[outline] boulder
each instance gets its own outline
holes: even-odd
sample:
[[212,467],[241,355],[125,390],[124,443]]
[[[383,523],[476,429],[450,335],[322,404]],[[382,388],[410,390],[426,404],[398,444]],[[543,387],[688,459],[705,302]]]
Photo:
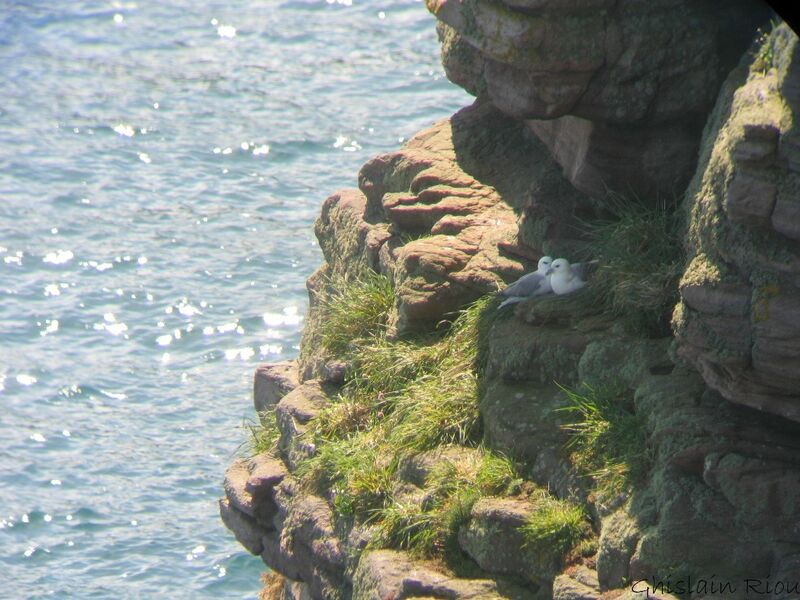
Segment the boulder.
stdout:
[[250,553],[258,555],[262,553],[263,549],[263,538],[267,532],[257,524],[253,518],[240,511],[231,505],[227,498],[219,499],[219,508],[221,519],[226,526],[235,536],[238,542],[247,549]]
[[299,385],[296,361],[291,360],[278,363],[270,363],[261,365],[255,370],[253,396],[255,409],[258,414],[277,405],[280,399]]
[[560,561],[548,555],[541,555],[534,550],[527,547],[521,528],[537,507],[535,502],[511,498],[483,498],[478,500],[472,508],[470,521],[460,528],[458,538],[459,544],[464,551],[477,562],[480,567],[490,573],[506,575],[514,575],[527,581],[534,586],[548,588],[550,583],[561,567]]
[[461,579],[436,571],[432,568],[412,560],[404,553],[388,550],[377,550],[363,554],[353,577],[353,600],[384,600],[389,598],[399,600],[424,597],[443,598],[455,600],[479,599],[484,600],[497,600],[508,597],[498,591],[497,585],[494,581],[477,579]]
[[604,593],[601,591],[596,572],[583,565],[576,565],[567,568],[564,573],[560,574],[554,579],[553,586],[553,600],[600,600]]

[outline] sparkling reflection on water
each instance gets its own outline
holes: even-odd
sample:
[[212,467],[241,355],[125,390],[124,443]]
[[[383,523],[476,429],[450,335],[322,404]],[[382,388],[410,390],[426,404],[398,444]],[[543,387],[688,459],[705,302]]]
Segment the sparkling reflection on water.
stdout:
[[56,2],[31,0],[0,3],[0,324],[0,565],[4,597],[254,597],[262,564],[237,546],[216,515],[222,473],[244,436],[240,424],[251,416],[250,379],[256,363],[295,356],[306,305],[304,281],[321,260],[311,230],[320,202],[336,188],[353,185],[360,164],[469,101],[463,93],[445,81],[439,63],[433,21],[419,1],[296,0]]

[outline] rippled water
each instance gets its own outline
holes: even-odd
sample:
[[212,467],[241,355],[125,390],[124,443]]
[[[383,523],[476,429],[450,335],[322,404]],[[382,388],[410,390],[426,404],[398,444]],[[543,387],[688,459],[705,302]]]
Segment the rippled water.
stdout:
[[1,597],[253,597],[263,564],[238,546],[216,516],[222,473],[244,437],[242,421],[251,417],[251,376],[257,362],[295,356],[306,305],[304,281],[321,260],[311,227],[322,199],[337,188],[354,185],[358,167],[373,154],[397,148],[399,141],[469,101],[463,92],[446,82],[440,69],[433,21],[419,0],[267,0],[140,0],[136,2],[0,0],[0,573]]

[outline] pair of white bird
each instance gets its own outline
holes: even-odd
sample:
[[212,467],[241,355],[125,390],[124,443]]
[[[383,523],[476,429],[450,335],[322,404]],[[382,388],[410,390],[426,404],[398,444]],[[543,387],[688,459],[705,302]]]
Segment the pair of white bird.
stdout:
[[549,256],[543,256],[538,263],[537,271],[527,274],[500,292],[500,295],[506,298],[500,305],[498,309],[510,304],[521,302],[530,298],[549,294],[564,295],[577,291],[586,285],[590,266],[595,262],[570,264],[568,260],[560,258],[554,260]]

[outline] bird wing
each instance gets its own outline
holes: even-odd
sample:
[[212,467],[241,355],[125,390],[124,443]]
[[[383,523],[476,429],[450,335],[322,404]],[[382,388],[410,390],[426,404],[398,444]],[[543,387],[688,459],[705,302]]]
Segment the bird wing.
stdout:
[[593,272],[598,268],[599,260],[592,260],[592,261],[570,264],[571,271],[583,281],[587,281]]
[[537,272],[533,272],[525,275],[499,293],[506,297],[525,297],[533,295],[539,288],[546,277]]
[[528,298],[522,297],[516,297],[512,296],[503,301],[498,307],[498,310],[502,309],[504,306],[521,302],[527,299]]

